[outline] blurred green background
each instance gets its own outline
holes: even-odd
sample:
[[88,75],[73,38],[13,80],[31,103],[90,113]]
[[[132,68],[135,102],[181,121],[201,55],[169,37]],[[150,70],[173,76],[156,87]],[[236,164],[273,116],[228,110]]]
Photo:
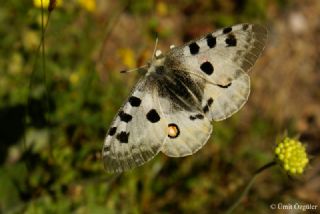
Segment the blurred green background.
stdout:
[[[255,170],[274,158],[273,150],[277,138],[285,133],[298,137],[306,144],[311,157],[310,168],[298,179],[291,179],[277,166],[258,177],[253,187],[234,213],[288,213],[292,210],[272,210],[268,207],[273,203],[318,204],[318,213],[320,204],[320,163],[319,159],[320,119],[320,36],[320,2],[316,0],[301,1],[287,0],[203,0],[178,0],[122,1],[102,0],[60,0],[50,16],[46,33],[42,31],[42,11],[44,23],[48,18],[47,10],[41,11],[40,0],[2,1],[0,9],[0,207],[0,213],[200,213],[223,213],[233,202]],[[242,110],[229,119],[213,124],[213,136],[201,150],[192,156],[178,159],[166,157],[162,154],[143,166],[121,175],[111,175],[104,172],[100,153],[106,132],[115,114],[139,77],[139,73],[119,74],[120,70],[134,68],[143,65],[151,58],[156,37],[160,38],[158,48],[165,52],[171,44],[179,45],[219,28],[244,22],[265,24],[269,31],[269,38],[266,49],[251,72],[252,92],[248,102]],[[44,53],[39,48],[42,35],[45,41]]]

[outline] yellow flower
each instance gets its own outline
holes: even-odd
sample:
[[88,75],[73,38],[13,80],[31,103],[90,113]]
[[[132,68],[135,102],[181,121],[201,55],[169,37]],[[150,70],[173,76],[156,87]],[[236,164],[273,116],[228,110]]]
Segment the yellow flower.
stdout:
[[275,151],[276,156],[280,164],[285,171],[292,175],[302,174],[309,161],[305,147],[301,142],[295,139],[290,138],[286,137],[276,146]]
[[[44,8],[48,8],[50,1],[51,0],[33,0],[33,3],[35,7],[40,8],[41,8],[42,5],[43,7]],[[54,6],[58,6],[57,7],[62,5],[62,0],[56,0],[56,5]]]
[[167,4],[161,1],[156,4],[156,8],[157,14],[159,14],[161,16],[166,16],[168,13],[168,9]]
[[118,55],[121,59],[123,63],[124,64],[129,68],[136,68],[136,62],[134,53],[131,49],[125,48],[121,49],[118,50]]
[[72,85],[77,85],[79,81],[80,77],[78,72],[73,72],[69,77],[69,81],[70,81]]
[[81,7],[82,7],[88,11],[90,12],[94,12],[96,9],[96,0],[78,0],[79,3]]

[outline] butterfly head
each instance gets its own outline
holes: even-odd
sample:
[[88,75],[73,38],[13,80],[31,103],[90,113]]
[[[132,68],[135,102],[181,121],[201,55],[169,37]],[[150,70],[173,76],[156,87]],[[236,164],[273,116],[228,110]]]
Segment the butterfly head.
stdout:
[[165,57],[161,54],[161,57],[159,58],[154,58],[151,63],[148,63],[148,74],[156,74],[160,75],[164,74],[165,71],[164,66]]

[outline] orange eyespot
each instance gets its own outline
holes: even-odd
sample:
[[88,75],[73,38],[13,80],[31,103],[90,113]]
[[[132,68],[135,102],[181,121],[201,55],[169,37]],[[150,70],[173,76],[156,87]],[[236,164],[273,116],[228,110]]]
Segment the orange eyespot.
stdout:
[[180,131],[177,125],[172,123],[168,125],[168,137],[171,138],[175,138],[179,136],[180,132]]

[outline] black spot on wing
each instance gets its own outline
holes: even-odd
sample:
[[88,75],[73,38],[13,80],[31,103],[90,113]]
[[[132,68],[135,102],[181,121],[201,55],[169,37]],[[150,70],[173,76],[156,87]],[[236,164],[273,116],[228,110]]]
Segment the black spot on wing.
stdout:
[[207,105],[206,104],[203,108],[203,112],[206,113],[209,111],[209,106]]
[[200,48],[196,42],[191,42],[193,43],[189,44],[189,49],[191,54],[194,55],[198,53],[200,49]]
[[190,120],[200,119],[204,119],[204,116],[201,114],[195,114],[197,115],[192,115],[188,118],[190,118]]
[[225,40],[226,45],[227,43],[227,47],[233,47],[237,45],[237,41],[234,35],[233,34],[229,34],[227,38]]
[[122,133],[121,131],[118,135],[117,133],[116,140],[117,138],[120,142],[121,143],[128,143],[129,134],[131,133],[127,132],[122,131]]
[[227,27],[223,29],[223,34],[226,34],[232,31],[232,27]]
[[131,106],[136,107],[140,106],[141,102],[141,99],[137,97],[133,96],[132,95],[129,99],[129,102]]
[[221,88],[227,88],[231,86],[232,84],[232,82],[231,82],[226,85],[222,85],[218,84],[217,86],[219,86]]
[[210,110],[209,109],[211,106],[213,102],[213,98],[210,97],[207,101],[206,105],[203,107],[203,112],[206,113]]
[[109,130],[108,135],[112,136],[116,133],[117,127],[111,127]]
[[213,37],[212,34],[208,34],[206,37],[207,44],[209,48],[211,48],[215,47],[216,43],[216,37]]
[[159,121],[160,120],[160,116],[159,115],[155,109],[151,109],[147,114],[146,116],[149,121],[153,123],[155,123]]
[[119,114],[120,120],[127,123],[131,121],[132,120],[132,116],[128,114],[123,112],[122,110]]
[[200,67],[202,71],[208,75],[211,75],[213,73],[214,69],[211,63],[207,61],[203,63],[202,63]]

